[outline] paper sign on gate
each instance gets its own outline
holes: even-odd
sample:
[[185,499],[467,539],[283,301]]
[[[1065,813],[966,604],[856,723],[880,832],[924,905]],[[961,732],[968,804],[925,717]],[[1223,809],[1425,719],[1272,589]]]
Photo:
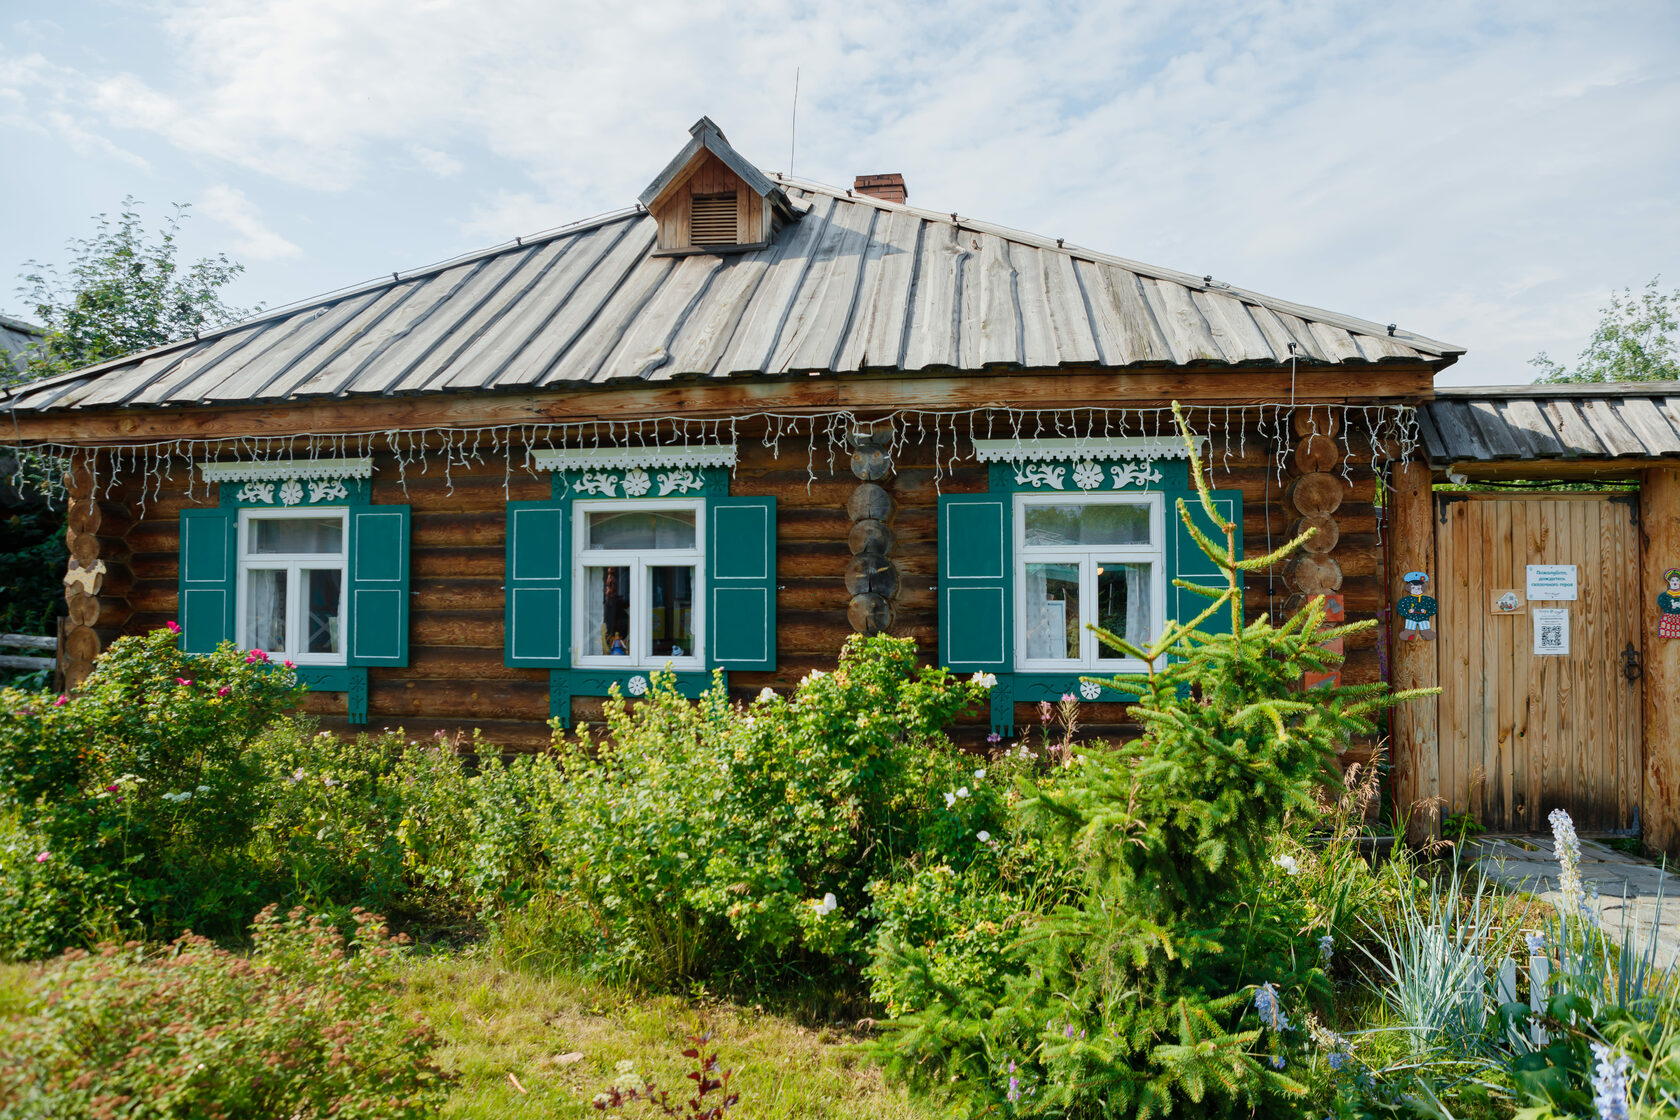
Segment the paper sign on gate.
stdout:
[[1526,599],[1531,601],[1538,600],[1570,601],[1578,599],[1578,569],[1576,565],[1526,565]]
[[1570,629],[1569,610],[1565,608],[1535,608],[1530,611],[1533,622],[1533,655],[1568,655],[1570,650]]

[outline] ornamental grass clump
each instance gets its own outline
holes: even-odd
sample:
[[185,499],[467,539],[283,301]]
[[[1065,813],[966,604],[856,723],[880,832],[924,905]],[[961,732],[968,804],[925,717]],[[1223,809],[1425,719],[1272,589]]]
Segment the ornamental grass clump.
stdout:
[[[1158,639],[1144,646],[1099,630],[1104,645],[1155,668],[1142,676],[1101,681],[1135,698],[1130,715],[1143,734],[1113,749],[1089,751],[1063,770],[1057,788],[1026,782],[1024,811],[1076,863],[1082,884],[1071,901],[1024,918],[993,983],[964,985],[935,976],[926,946],[885,940],[875,970],[918,978],[896,988],[927,992],[923,1006],[896,1019],[879,1049],[894,1071],[954,1098],[965,1115],[1144,1116],[1298,1116],[1306,1087],[1292,1076],[1292,1062],[1306,1051],[1305,1010],[1321,1005],[1328,989],[1309,915],[1288,893],[1265,890],[1266,878],[1278,875],[1271,846],[1289,813],[1311,814],[1337,744],[1373,730],[1373,714],[1409,694],[1386,696],[1382,685],[1299,688],[1303,673],[1330,669],[1341,660],[1327,645],[1376,623],[1329,626],[1319,599],[1279,626],[1263,615],[1245,623],[1240,595],[1244,573],[1267,570],[1301,545],[1304,535],[1271,554],[1243,559],[1237,553],[1237,531],[1212,502],[1195,446],[1181,420],[1203,516],[1220,540],[1203,532],[1183,500],[1177,510],[1190,535],[1225,575],[1221,586],[1177,585],[1205,598],[1208,606],[1192,619],[1167,623]],[[1230,632],[1214,634],[1202,627],[1224,621]]]
[[295,1120],[404,1120],[435,1115],[446,1094],[445,1078],[430,1060],[436,1041],[429,1029],[407,1021],[392,1009],[384,963],[398,944],[375,914],[355,912],[355,933],[348,940],[330,925],[297,909],[282,918],[272,906],[260,913],[251,929],[254,946],[250,955],[230,953],[188,934],[165,946],[105,943],[90,953],[74,949],[47,964],[33,986],[34,1007],[0,1034],[0,1117],[123,1119],[285,1117]]

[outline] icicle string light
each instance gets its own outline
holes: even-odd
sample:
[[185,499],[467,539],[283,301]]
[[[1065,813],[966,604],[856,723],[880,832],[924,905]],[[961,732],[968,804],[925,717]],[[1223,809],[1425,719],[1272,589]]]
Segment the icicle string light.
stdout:
[[[411,469],[424,478],[439,457],[446,490],[454,495],[453,472],[502,458],[505,496],[510,495],[515,468],[537,478],[534,450],[738,442],[743,428],[762,429],[760,443],[779,459],[783,442],[805,439],[808,487],[819,479],[818,465],[825,460],[831,474],[851,451],[851,434],[860,428],[875,431],[896,463],[909,448],[929,448],[935,486],[970,457],[974,439],[1010,439],[1021,452],[1049,437],[1092,442],[1135,436],[1165,437],[1174,433],[1170,407],[1044,409],[983,407],[963,410],[901,409],[882,414],[845,410],[805,413],[756,412],[711,418],[667,416],[629,421],[584,421],[377,429],[359,432],[162,440],[134,444],[89,446],[46,443],[3,448],[14,456],[13,481],[21,489],[27,474],[41,474],[50,498],[67,497],[66,475],[74,475],[85,492],[110,497],[125,478],[137,478],[141,512],[178,486],[178,470],[185,470],[185,497],[199,498],[199,465],[209,461],[265,463],[290,459],[388,456],[405,497]],[[1403,458],[1414,455],[1422,440],[1415,410],[1408,405],[1197,405],[1184,410],[1191,429],[1211,441],[1217,434],[1221,466],[1229,473],[1234,440],[1238,462],[1247,462],[1246,438],[1251,428],[1267,447],[1268,471],[1281,489],[1285,483],[1297,411],[1310,409],[1302,428],[1314,436],[1340,439],[1340,476],[1351,484],[1356,455],[1368,447],[1370,470],[1380,478],[1390,449]],[[1334,438],[1320,424],[1333,413],[1341,419]]]

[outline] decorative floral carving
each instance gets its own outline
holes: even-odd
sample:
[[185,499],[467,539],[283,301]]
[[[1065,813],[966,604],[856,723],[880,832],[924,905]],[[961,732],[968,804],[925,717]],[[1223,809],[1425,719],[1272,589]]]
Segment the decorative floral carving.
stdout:
[[271,482],[258,482],[252,481],[247,483],[236,493],[237,500],[272,504],[274,500],[274,494],[275,484]]
[[651,483],[648,473],[639,467],[628,471],[625,475],[623,481],[623,486],[626,496],[637,497],[647,493],[651,487]]
[[648,679],[644,676],[638,674],[630,677],[627,683],[627,688],[630,694],[634,696],[641,696],[647,692],[649,685]]
[[1092,460],[1086,460],[1077,464],[1073,470],[1073,480],[1082,490],[1091,490],[1100,487],[1104,480],[1104,472],[1101,466]]
[[1094,701],[1098,699],[1102,692],[1102,686],[1092,681],[1081,681],[1079,688],[1080,694],[1086,701]]
[[1149,461],[1115,464],[1110,468],[1117,488],[1122,488],[1135,483],[1159,482],[1163,477],[1160,471]]
[[573,486],[574,492],[603,495],[609,497],[616,496],[619,475],[601,471],[603,472],[586,472],[581,474]]
[[665,496],[674,492],[688,493],[693,490],[701,490],[704,486],[703,477],[696,471],[690,469],[662,472],[658,475],[659,489],[659,496]]
[[280,500],[283,505],[289,507],[298,505],[304,499],[304,492],[302,484],[296,479],[289,479],[281,485],[279,493]]
[[349,493],[341,479],[331,479],[309,483],[309,499],[311,503],[316,503],[326,500],[343,500],[349,498]]
[[1037,488],[1049,487],[1059,490],[1064,489],[1064,478],[1067,468],[1061,465],[1039,464],[1022,464],[1017,469],[1015,479],[1017,484]]

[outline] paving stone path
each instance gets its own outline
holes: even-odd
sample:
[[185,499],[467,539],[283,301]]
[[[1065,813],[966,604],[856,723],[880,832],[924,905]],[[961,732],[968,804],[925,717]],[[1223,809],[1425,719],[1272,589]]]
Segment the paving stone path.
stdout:
[[[1597,840],[1581,838],[1581,877],[1588,890],[1597,885],[1603,928],[1618,941],[1625,919],[1642,934],[1659,921],[1657,965],[1669,969],[1680,955],[1680,876],[1663,869],[1658,863],[1620,852]],[[1524,890],[1554,902],[1558,899],[1558,869],[1549,836],[1485,836],[1466,843],[1466,855],[1476,859],[1481,873],[1505,886]],[[1660,919],[1658,905],[1659,887],[1661,895]]]

